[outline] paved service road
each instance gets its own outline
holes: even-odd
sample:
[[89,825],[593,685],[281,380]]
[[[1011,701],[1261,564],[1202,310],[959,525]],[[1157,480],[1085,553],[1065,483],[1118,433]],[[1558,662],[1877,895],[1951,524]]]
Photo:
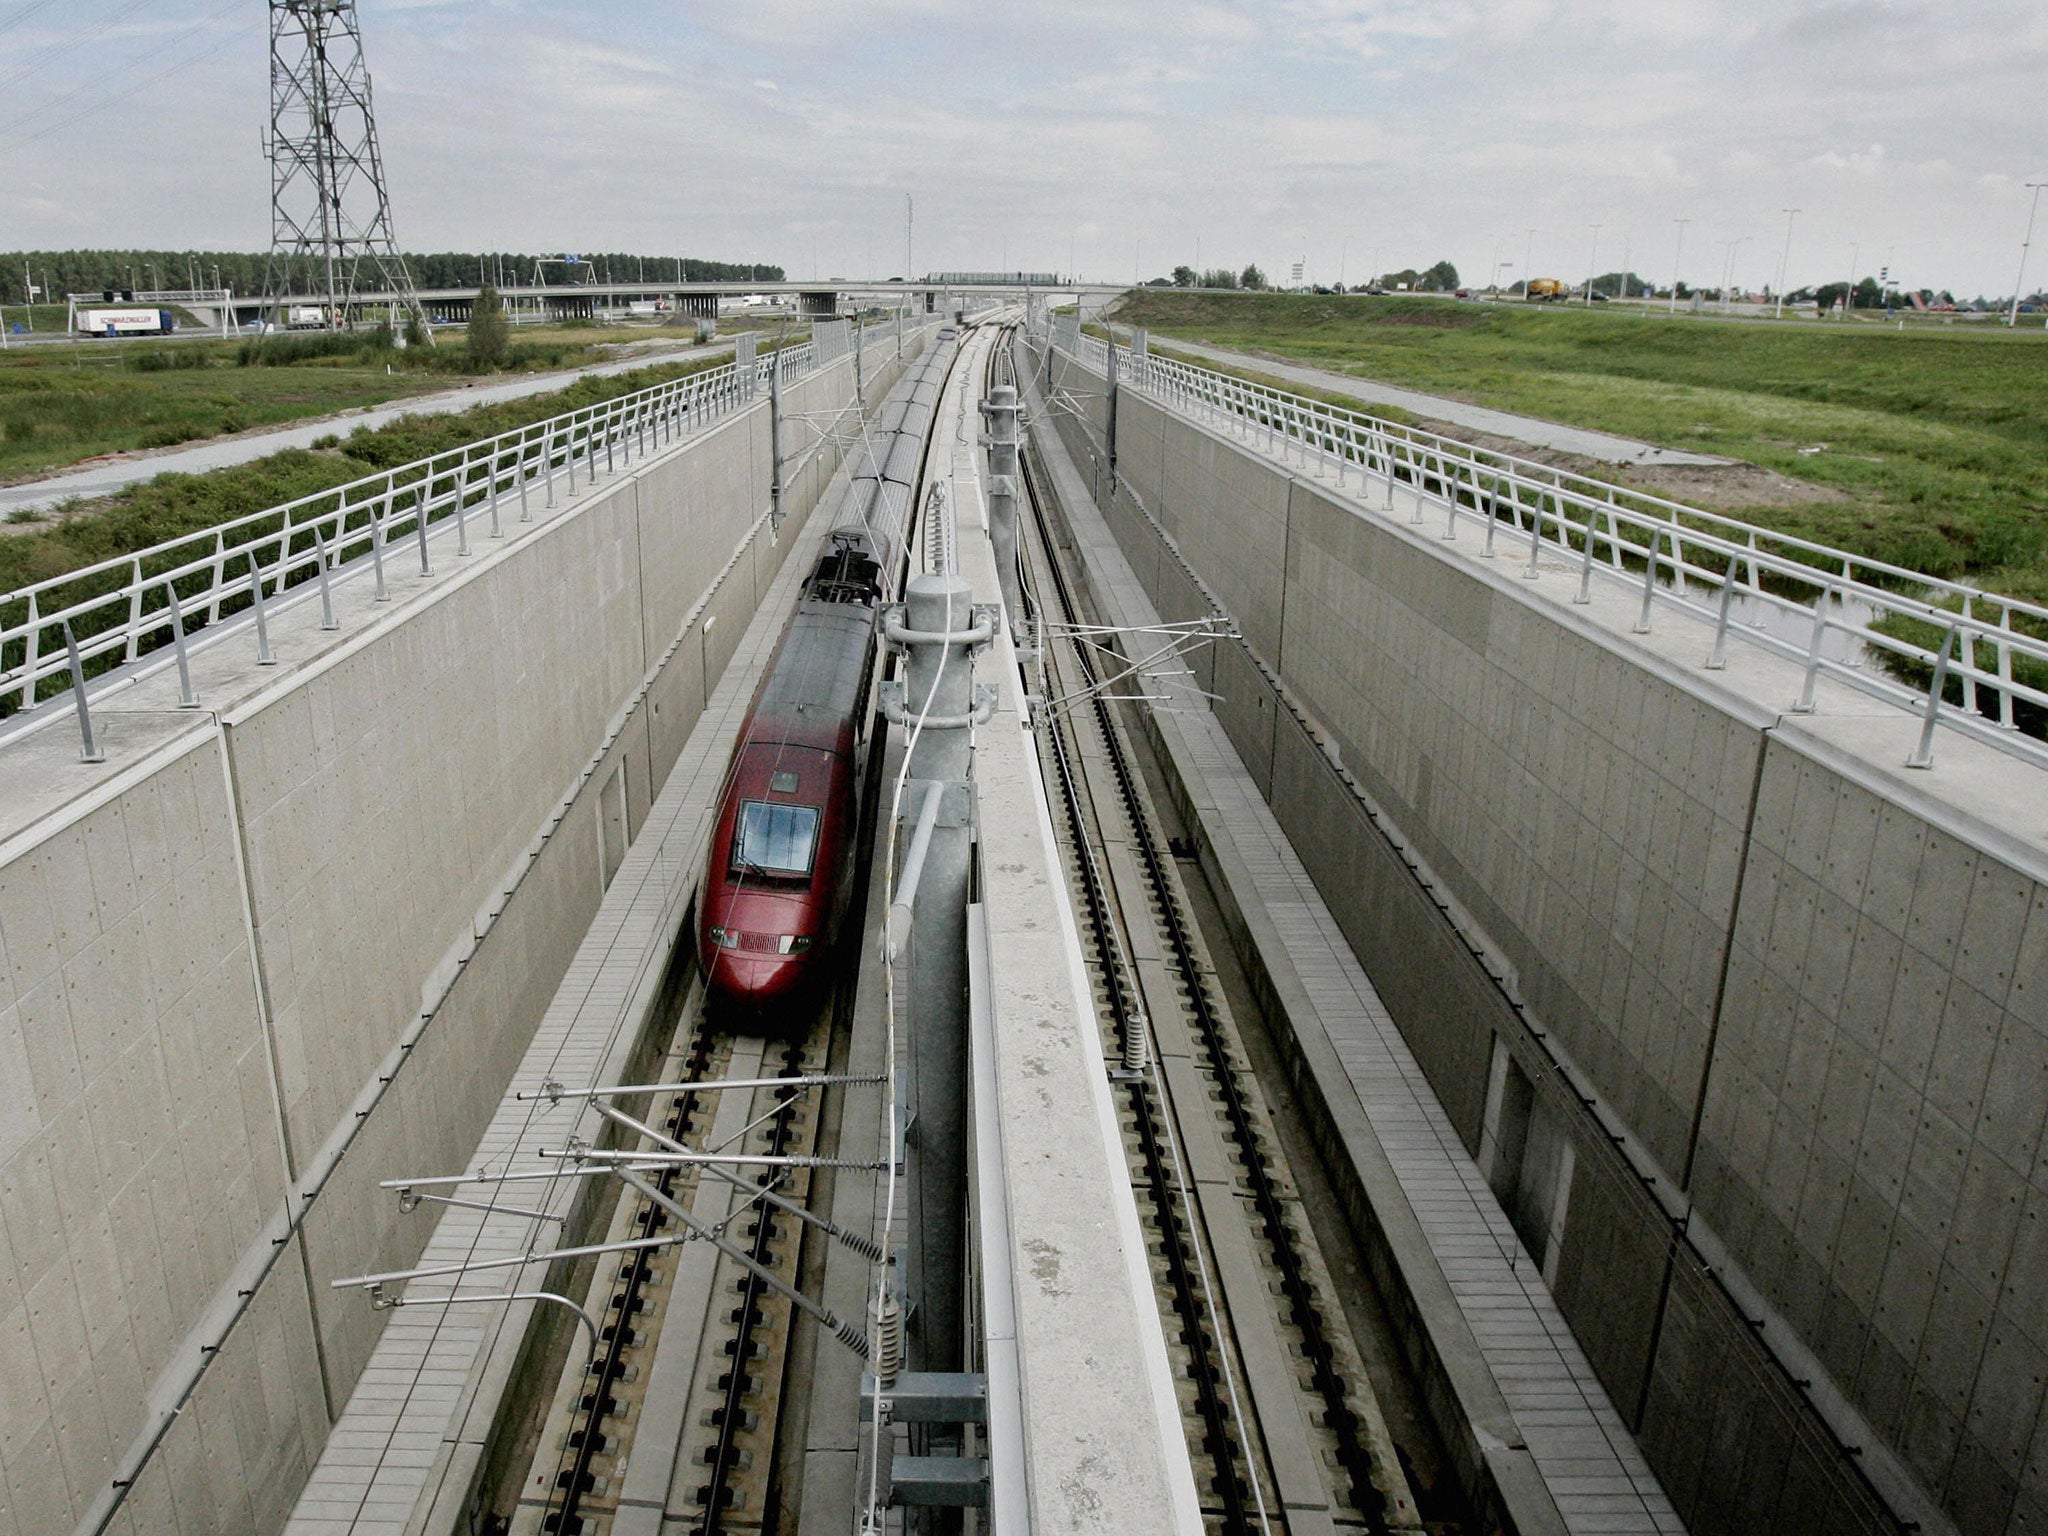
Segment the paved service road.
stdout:
[[101,497],[166,472],[199,473],[243,463],[291,448],[304,448],[323,435],[385,425],[404,415],[442,414],[558,390],[587,375],[604,376],[677,360],[680,355],[692,360],[731,353],[729,341],[717,345],[653,352],[590,367],[517,377],[502,383],[419,396],[364,411],[293,423],[276,429],[129,458],[107,461],[42,479],[0,487],[0,518],[17,511],[44,509],[75,497]]
[[1321,390],[1355,397],[1364,405],[1383,404],[1486,434],[1614,464],[1718,466],[1735,462],[1726,458],[1667,449],[1647,443],[1501,411],[1340,374],[1160,335],[1160,345]]

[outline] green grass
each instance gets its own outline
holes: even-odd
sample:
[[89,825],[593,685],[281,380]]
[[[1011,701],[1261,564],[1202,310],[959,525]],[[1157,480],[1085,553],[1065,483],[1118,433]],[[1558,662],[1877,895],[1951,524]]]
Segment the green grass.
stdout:
[[1167,335],[1260,352],[1551,420],[1746,461],[1840,495],[1724,508],[1750,520],[1909,568],[2048,602],[2048,336],[2024,331],[1728,324],[1499,303],[1271,295],[1203,296],[1152,291],[1127,298],[1115,318]]
[[[236,342],[106,342],[26,348],[0,353],[0,481],[26,479],[106,453],[163,447],[400,400],[482,376],[468,357],[460,335],[443,332],[433,348],[394,349],[371,335],[294,334]],[[508,356],[496,374],[543,371],[604,361],[594,333],[549,329],[543,334],[514,334]]]
[[[606,376],[581,378],[564,390],[449,414],[405,417],[378,429],[362,429],[312,450],[290,450],[206,475],[164,474],[86,507],[64,510],[45,525],[0,533],[0,594],[120,555],[142,551],[160,543],[569,410],[721,365],[727,359],[714,355]],[[122,586],[119,572],[112,577],[81,578],[62,589],[62,601],[69,604]],[[0,600],[0,624],[19,623],[26,615],[25,603]],[[123,618],[110,610],[80,629],[81,639]],[[22,647],[15,641],[0,659],[0,666],[18,665]],[[0,701],[0,715],[17,706],[16,695]],[[145,576],[171,565],[145,561]],[[62,643],[54,634],[45,634],[44,646]]]

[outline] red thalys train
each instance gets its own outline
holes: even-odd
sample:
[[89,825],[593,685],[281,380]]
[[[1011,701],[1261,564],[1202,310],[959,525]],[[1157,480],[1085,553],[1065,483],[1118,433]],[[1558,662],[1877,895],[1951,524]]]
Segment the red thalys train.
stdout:
[[807,1000],[821,975],[855,871],[859,781],[867,744],[868,698],[876,660],[875,613],[898,593],[904,537],[929,427],[955,347],[943,342],[924,354],[877,415],[862,459],[739,731],[710,842],[698,905],[698,950],[713,1005],[761,1024]]

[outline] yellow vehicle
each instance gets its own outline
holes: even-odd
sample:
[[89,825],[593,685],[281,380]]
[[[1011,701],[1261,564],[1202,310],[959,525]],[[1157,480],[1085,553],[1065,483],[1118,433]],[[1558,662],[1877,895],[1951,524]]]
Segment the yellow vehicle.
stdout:
[[1537,278],[1529,282],[1525,298],[1531,301],[1550,302],[1563,302],[1567,296],[1567,291],[1561,280],[1550,278]]

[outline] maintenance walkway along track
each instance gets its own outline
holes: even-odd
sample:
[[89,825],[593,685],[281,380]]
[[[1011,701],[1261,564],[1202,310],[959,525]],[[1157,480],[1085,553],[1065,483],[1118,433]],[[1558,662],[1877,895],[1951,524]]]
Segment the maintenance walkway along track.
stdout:
[[1138,1205],[1156,1235],[1152,1261],[1204,1505],[1210,1528],[1228,1532],[1404,1531],[1451,1528],[1423,1517],[1354,1340],[1325,1258],[1190,902],[1175,851],[1161,833],[1147,786],[1106,690],[1104,658],[1120,673],[1126,658],[1072,629],[1086,622],[1035,493],[1027,460],[1021,482],[1027,612],[1037,650],[1040,747],[1084,942],[1089,945],[1106,1057],[1121,1061],[1122,1114]]

